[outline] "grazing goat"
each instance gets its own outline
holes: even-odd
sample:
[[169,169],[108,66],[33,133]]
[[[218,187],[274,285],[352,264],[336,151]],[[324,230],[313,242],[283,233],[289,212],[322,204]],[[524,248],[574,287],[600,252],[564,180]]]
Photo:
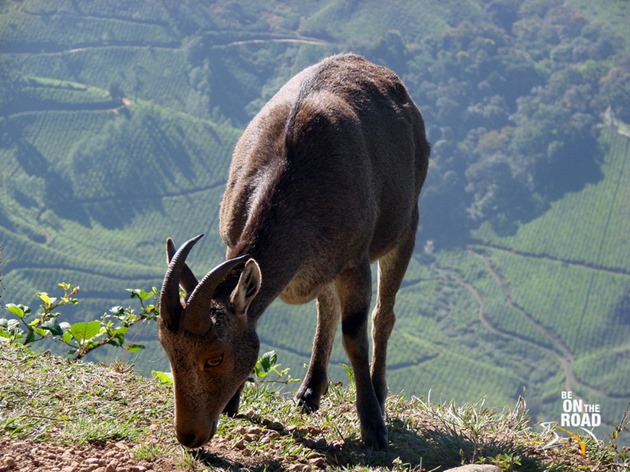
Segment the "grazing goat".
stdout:
[[[268,102],[247,127],[236,146],[220,212],[220,233],[227,246],[227,260],[198,281],[184,260],[201,235],[188,241],[176,251],[171,238],[167,240],[168,269],[162,286],[159,338],[168,356],[174,377],[176,435],[181,444],[191,448],[202,446],[214,436],[220,412],[236,415],[243,386],[256,362],[260,346],[255,327],[260,316],[277,297],[290,304],[302,304],[317,299],[317,323],[310,365],[297,395],[297,402],[305,411],[316,411],[327,388],[327,368],[337,325],[341,319],[343,345],[354,371],[362,438],[368,446],[379,449],[388,448],[387,429],[383,418],[386,395],[386,348],[395,321],[394,302],[414,248],[418,219],[418,197],[426,176],[430,151],[422,117],[399,78],[390,70],[351,53],[331,57],[297,74]],[[372,316],[373,354],[370,366],[367,328],[372,289],[370,262],[378,260],[378,297]],[[178,294],[180,284],[186,294],[183,301]]]

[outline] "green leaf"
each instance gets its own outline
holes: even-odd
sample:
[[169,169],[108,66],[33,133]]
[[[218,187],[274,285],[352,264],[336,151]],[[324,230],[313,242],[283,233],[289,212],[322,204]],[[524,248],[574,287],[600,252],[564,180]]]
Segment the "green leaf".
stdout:
[[137,297],[142,301],[146,300],[150,298],[154,295],[154,291],[148,292],[144,291],[146,290],[138,289],[127,289],[127,291],[131,293],[130,297],[133,298]]
[[122,347],[123,346],[125,341],[125,337],[123,333],[115,333],[111,335],[111,339],[108,342],[108,344],[113,345],[118,347]]
[[56,302],[56,298],[54,297],[51,298],[46,292],[40,292],[39,291],[38,296],[40,299],[44,304],[46,308],[51,307],[52,304]]
[[50,298],[46,292],[40,292],[39,291],[38,296],[43,303],[47,305],[51,304],[50,303]]
[[6,319],[2,318],[4,319],[0,319],[0,338],[4,338],[8,339],[12,342],[21,340],[24,336],[23,335],[24,331],[20,328],[19,321],[15,319]]
[[353,384],[355,379],[354,378],[354,373],[352,367],[344,363],[341,363],[342,366],[346,371],[348,378],[350,384]]
[[274,365],[276,364],[277,360],[277,355],[275,351],[270,351],[265,353],[264,353],[260,360],[261,369],[265,372],[269,372]]
[[35,335],[33,331],[28,331],[28,334],[27,332],[26,337],[23,344],[26,345],[34,341],[35,339]]
[[112,345],[117,347],[121,347],[124,343],[124,336],[120,335],[114,335],[111,339],[107,341],[107,344]]
[[156,305],[152,304],[150,304],[146,306],[144,315],[147,316],[151,316],[155,313],[156,309]]
[[120,317],[125,315],[125,308],[121,306],[114,306],[109,309],[109,313],[117,317]]
[[171,386],[173,385],[173,380],[172,373],[168,372],[154,371],[152,371],[152,376],[161,382],[162,383]]
[[17,330],[22,331],[19,327],[19,321],[15,319],[7,319],[4,318],[0,319],[0,328],[7,330],[9,332],[13,332]]
[[275,351],[270,351],[263,354],[258,360],[254,367],[254,372],[257,378],[263,378],[267,377],[269,373],[274,371],[277,361],[277,355]]
[[30,308],[28,306],[12,304],[6,304],[6,309],[11,313],[19,317],[19,318],[23,318],[31,312]]
[[76,340],[81,344],[87,341],[92,339],[100,333],[101,329],[101,321],[92,321],[90,322],[80,322],[72,325],[69,329],[69,331]]
[[63,342],[67,344],[71,342],[73,338],[73,337],[72,333],[68,330],[66,331],[65,331],[62,337]]
[[140,350],[145,349],[145,346],[137,344],[131,344],[126,346],[125,345],[125,349],[130,352],[136,352]]
[[254,367],[254,372],[257,378],[263,378],[267,376],[269,374],[263,370],[260,365],[260,361],[259,363],[258,361]]
[[63,330],[55,318],[54,318],[44,322],[40,327],[41,329],[48,330],[51,334],[55,336],[59,336],[63,335]]
[[42,338],[45,338],[49,333],[49,332],[39,327],[37,327],[33,329],[34,334],[35,333]]

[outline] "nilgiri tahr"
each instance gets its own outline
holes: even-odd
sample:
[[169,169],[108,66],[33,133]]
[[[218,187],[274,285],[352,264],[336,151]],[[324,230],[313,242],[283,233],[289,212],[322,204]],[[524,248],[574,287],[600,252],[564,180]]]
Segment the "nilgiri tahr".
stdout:
[[[255,328],[260,317],[276,298],[293,305],[317,300],[317,324],[308,371],[295,397],[304,411],[317,411],[328,384],[327,369],[336,328],[341,321],[342,341],[354,373],[362,439],[369,448],[388,449],[387,428],[383,418],[387,392],[386,375],[386,347],[395,322],[394,302],[414,249],[419,218],[418,198],[427,174],[430,151],[422,116],[397,74],[354,54],[339,54],[326,59],[298,73],[277,92],[247,126],[234,151],[229,176],[220,209],[220,234],[227,246],[226,260],[198,280],[184,260],[200,236],[190,239],[178,249],[170,238],[166,240],[168,266],[160,296],[159,339],[169,359],[174,379],[176,435],[181,444],[191,448],[202,446],[215,435],[220,413],[237,414],[242,389],[258,358],[259,341]],[[370,362],[367,326],[372,290],[371,262],[378,261],[378,287],[376,304],[372,314],[372,357]],[[180,299],[179,286],[186,295]]]

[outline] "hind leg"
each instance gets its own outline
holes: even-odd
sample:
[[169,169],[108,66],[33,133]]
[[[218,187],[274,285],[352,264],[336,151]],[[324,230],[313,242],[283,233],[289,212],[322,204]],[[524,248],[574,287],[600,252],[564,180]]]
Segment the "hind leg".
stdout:
[[368,447],[387,451],[388,445],[387,428],[384,421],[379,403],[371,381],[369,359],[369,345],[367,331],[369,310],[371,294],[371,275],[369,258],[365,257],[357,266],[348,268],[338,275],[336,281],[341,307],[342,343],[353,368],[357,398],[356,406],[360,422],[362,439]]
[[416,229],[418,220],[417,207],[413,222],[405,238],[395,247],[378,260],[378,298],[372,314],[372,334],[373,346],[372,361],[370,370],[372,382],[382,413],[385,413],[384,405],[387,394],[386,371],[386,360],[388,340],[393,329],[395,321],[394,306],[396,297],[414,250]]
[[319,408],[321,396],[326,393],[328,380],[327,369],[337,326],[340,318],[340,305],[336,289],[332,283],[323,288],[317,297],[317,324],[312,353],[307,373],[296,395],[298,405],[308,412],[317,411]]

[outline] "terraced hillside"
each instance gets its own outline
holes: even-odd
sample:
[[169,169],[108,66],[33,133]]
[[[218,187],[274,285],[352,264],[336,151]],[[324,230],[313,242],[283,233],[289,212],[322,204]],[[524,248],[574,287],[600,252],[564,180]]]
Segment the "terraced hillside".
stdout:
[[[605,405],[612,410],[622,411],[627,406],[629,394],[630,319],[627,307],[630,288],[628,237],[630,233],[630,214],[626,203],[630,197],[630,190],[626,184],[630,159],[628,137],[607,130],[602,136],[603,143],[609,150],[601,168],[606,178],[598,183],[556,202],[544,216],[524,226],[512,237],[498,237],[486,228],[475,233],[479,240],[469,246],[468,252],[482,260],[488,274],[494,278],[494,287],[488,293],[512,309],[511,316],[506,317],[505,312],[488,310],[488,320],[498,333],[522,344],[541,347],[553,364],[549,366],[548,377],[537,383],[542,403],[557,401],[558,386],[565,390],[577,392],[592,403]],[[610,375],[613,370],[620,375]]]
[[[555,422],[562,411],[560,393],[569,389],[589,403],[601,404],[603,423],[617,422],[629,399],[630,311],[628,148],[623,102],[629,67],[624,2],[551,1],[508,1],[394,2],[384,11],[381,2],[324,1],[298,6],[275,2],[86,2],[31,0],[0,4],[0,244],[4,250],[2,302],[34,304],[36,291],[53,291],[58,281],[81,285],[80,302],[68,315],[73,319],[95,319],[111,306],[129,304],[124,289],[159,286],[164,269],[163,241],[170,234],[178,242],[201,232],[207,235],[191,257],[193,269],[200,275],[222,259],[224,250],[218,234],[218,210],[233,146],[244,126],[271,95],[295,72],[334,52],[355,50],[398,71],[423,110],[434,151],[431,170],[421,201],[423,219],[415,255],[398,298],[397,322],[389,355],[389,388],[445,401],[472,402],[485,397],[487,405],[502,407],[523,394],[535,418]],[[292,307],[276,303],[259,323],[262,349],[272,349],[297,378],[303,374],[315,325],[314,306]],[[127,357],[143,372],[168,369],[151,325],[133,334],[148,347],[143,353]],[[345,355],[338,341],[332,354],[332,377],[346,381]]]

